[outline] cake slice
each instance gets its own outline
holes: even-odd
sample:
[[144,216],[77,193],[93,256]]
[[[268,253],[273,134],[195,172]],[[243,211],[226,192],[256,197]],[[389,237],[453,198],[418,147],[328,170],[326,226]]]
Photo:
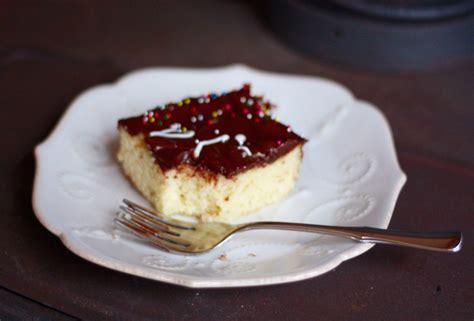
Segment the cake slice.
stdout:
[[250,95],[250,85],[244,85],[242,89],[220,94],[210,94],[160,106],[148,111],[143,115],[119,120],[118,125],[120,140],[118,159],[125,173],[136,187],[150,202],[157,211],[170,216],[177,214],[186,215],[209,221],[229,221],[257,210],[279,200],[292,190],[298,177],[304,139],[296,134],[288,127],[275,120],[271,115],[273,106],[259,97]]

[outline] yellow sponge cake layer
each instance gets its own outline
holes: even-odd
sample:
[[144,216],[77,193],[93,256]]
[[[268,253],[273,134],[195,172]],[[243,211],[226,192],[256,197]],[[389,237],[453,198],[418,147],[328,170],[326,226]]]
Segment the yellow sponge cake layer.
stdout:
[[298,177],[299,169],[302,156],[302,146],[298,145],[289,152],[270,163],[254,167],[231,177],[207,172],[185,164],[180,165],[174,168],[163,170],[156,163],[142,135],[130,135],[124,128],[119,128],[120,144],[118,159],[121,163],[125,173],[136,187],[150,202],[156,210],[166,215],[173,215],[178,214],[196,217],[203,220],[230,221],[241,216],[255,211],[279,200],[291,191]]

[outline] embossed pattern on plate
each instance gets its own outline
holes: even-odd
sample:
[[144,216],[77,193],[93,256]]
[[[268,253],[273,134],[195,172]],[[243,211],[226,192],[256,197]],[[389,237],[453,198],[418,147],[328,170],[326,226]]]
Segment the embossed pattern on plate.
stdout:
[[82,94],[73,102],[52,134],[36,149],[37,167],[33,197],[33,204],[37,217],[50,231],[59,236],[65,245],[76,254],[95,263],[117,270],[152,279],[192,287],[215,287],[248,286],[289,282],[315,276],[329,271],[342,262],[368,250],[371,246],[333,237],[281,231],[252,231],[238,235],[218,249],[200,256],[186,256],[164,253],[117,229],[111,222],[122,197],[145,203],[143,199],[122,174],[115,157],[117,143],[116,119],[140,113],[153,106],[210,91],[221,91],[239,87],[242,83],[251,82],[256,94],[262,93],[278,106],[277,115],[282,122],[291,124],[296,131],[310,140],[305,146],[300,178],[295,189],[287,198],[256,213],[240,219],[239,222],[258,220],[276,220],[324,224],[387,227],[399,192],[406,179],[398,164],[388,124],[378,110],[368,103],[354,99],[347,89],[331,81],[319,78],[279,74],[255,70],[240,64],[221,68],[207,69],[152,68],[138,71],[127,75],[114,84],[95,87]]

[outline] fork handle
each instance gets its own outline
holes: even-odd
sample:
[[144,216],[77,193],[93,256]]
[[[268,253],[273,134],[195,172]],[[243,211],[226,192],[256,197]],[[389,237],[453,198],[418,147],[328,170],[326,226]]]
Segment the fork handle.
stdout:
[[463,237],[461,231],[438,231],[424,232],[406,231],[391,229],[383,229],[368,227],[342,227],[322,225],[296,223],[276,222],[271,221],[267,222],[258,222],[249,224],[242,227],[243,230],[260,229],[272,229],[298,231],[305,232],[327,234],[351,239],[363,243],[379,243],[403,246],[429,250],[445,252],[457,252],[462,248]]

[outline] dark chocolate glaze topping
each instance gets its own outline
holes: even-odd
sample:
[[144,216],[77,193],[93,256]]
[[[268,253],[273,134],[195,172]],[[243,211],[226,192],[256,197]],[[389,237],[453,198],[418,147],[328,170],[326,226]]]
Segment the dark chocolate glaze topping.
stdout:
[[[292,129],[271,118],[271,110],[274,106],[259,97],[250,95],[250,85],[245,85],[239,90],[219,94],[210,94],[193,98],[187,98],[180,102],[157,107],[140,116],[119,120],[118,125],[127,130],[130,135],[143,134],[145,141],[157,164],[164,170],[175,168],[183,164],[190,165],[196,169],[231,177],[248,169],[270,163],[299,145],[307,141],[290,130]],[[199,152],[199,142],[202,147]]]

